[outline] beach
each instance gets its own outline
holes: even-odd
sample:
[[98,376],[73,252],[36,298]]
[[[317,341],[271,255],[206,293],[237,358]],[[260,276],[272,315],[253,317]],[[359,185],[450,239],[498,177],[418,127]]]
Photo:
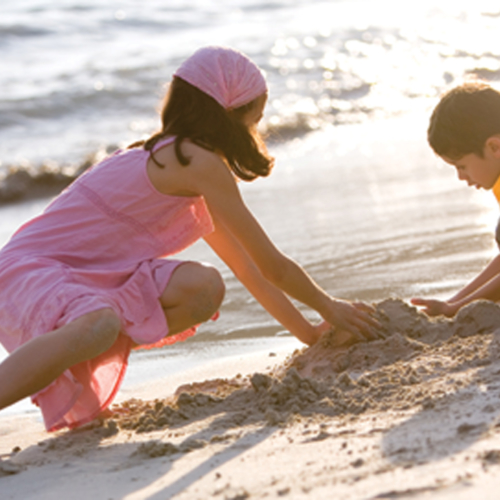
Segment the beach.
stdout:
[[289,354],[271,352],[211,365],[196,373],[186,374],[173,396],[171,388],[158,384],[114,405],[111,417],[79,430],[48,436],[40,425],[28,417],[2,420],[1,469],[2,499],[36,498],[177,499],[317,498],[365,499],[422,498],[497,499],[500,438],[498,407],[500,396],[500,328],[500,307],[487,301],[465,307],[454,320],[431,321],[399,299],[389,299],[376,305],[386,338],[368,343],[340,346],[334,336],[326,336],[318,345]]
[[[317,346],[306,348],[288,335],[271,336],[255,337],[234,337],[232,343],[209,340],[175,345],[178,351],[142,358],[141,350],[131,360],[129,374],[109,417],[79,430],[46,434],[37,414],[26,411],[0,417],[0,439],[2,499],[36,498],[175,499],[318,498],[360,499],[391,498],[494,498],[500,457],[500,437],[497,425],[500,390],[499,338],[500,308],[492,303],[477,303],[462,311],[455,320],[430,320],[407,303],[410,296],[421,295],[443,296],[474,275],[495,251],[490,228],[497,210],[486,193],[461,188],[454,175],[429,153],[422,135],[405,133],[419,121],[414,117],[368,125],[345,126],[309,138],[309,143],[283,159],[283,168],[268,179],[274,203],[284,182],[294,194],[293,182],[307,183],[319,194],[327,177],[288,179],[287,175],[314,152],[317,169],[328,168],[331,153],[344,149],[341,163],[350,166],[341,188],[349,193],[342,201],[358,197],[337,223],[338,233],[356,237],[345,256],[331,247],[331,259],[339,261],[331,282],[344,285],[341,296],[366,300],[377,305],[386,338],[368,343],[351,345],[327,334]],[[367,223],[367,215],[387,220],[383,237],[396,242],[391,255],[384,255],[374,235],[378,226]],[[243,192],[266,226],[271,219],[260,191],[250,184]],[[209,356],[195,355],[196,361],[169,374],[169,361],[202,348],[209,345]],[[373,166],[371,182],[381,175],[380,186],[393,186],[378,197],[366,195],[367,165]],[[439,251],[452,239],[456,243],[456,259],[448,249],[446,261],[439,258]],[[407,152],[404,177],[393,157],[403,149]],[[321,221],[316,228],[294,216],[294,227],[320,231]],[[473,225],[478,236],[471,244],[470,237],[460,237]],[[444,227],[434,210],[449,210]],[[355,140],[363,131],[364,155]],[[338,203],[334,196],[321,199],[323,204]],[[289,231],[286,240],[293,252],[294,240]],[[273,228],[279,241],[282,228]],[[389,276],[385,270],[389,264],[394,271]],[[358,181],[356,189],[345,180]],[[472,244],[467,252],[459,245]],[[191,251],[205,253],[204,246]]]
[[[123,384],[107,416],[80,429],[46,433],[39,410],[26,399],[0,412],[0,499],[196,500],[295,499],[373,500],[378,499],[498,499],[500,457],[500,308],[487,301],[470,305],[451,320],[430,320],[408,304],[412,297],[448,298],[473,278],[498,251],[493,235],[500,211],[492,193],[470,188],[457,180],[455,170],[434,155],[425,140],[429,116],[442,91],[470,77],[482,77],[496,86],[500,77],[500,55],[497,42],[500,14],[495,2],[427,1],[411,4],[386,0],[301,0],[209,2],[194,0],[146,3],[65,0],[56,6],[44,0],[30,0],[0,5],[0,88],[0,246],[4,245],[19,226],[40,213],[63,187],[101,157],[148,135],[158,127],[157,107],[174,69],[196,48],[208,44],[228,45],[245,52],[263,68],[271,90],[261,127],[277,163],[270,177],[240,185],[243,198],[276,245],[297,262],[332,296],[374,304],[385,337],[366,343],[353,343],[347,334],[327,335],[316,345],[307,349],[265,311],[202,241],[175,257],[211,263],[220,271],[227,288],[219,319],[202,324],[194,338],[161,349],[132,351]],[[309,320],[320,321],[318,314],[298,305]],[[0,362],[8,355],[0,345]]]

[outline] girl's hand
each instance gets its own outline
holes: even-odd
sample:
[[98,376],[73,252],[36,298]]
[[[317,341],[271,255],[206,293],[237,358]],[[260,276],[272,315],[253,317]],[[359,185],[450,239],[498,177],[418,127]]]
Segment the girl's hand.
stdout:
[[363,302],[350,302],[337,299],[333,299],[331,303],[328,317],[323,317],[338,331],[346,330],[356,336],[358,339],[363,341],[376,339],[381,337],[378,332],[381,328],[380,324],[373,316],[375,312],[375,308],[368,304]]
[[444,301],[433,299],[412,298],[410,302],[414,305],[422,308],[423,312],[432,317],[436,316],[443,315],[447,317],[452,317],[455,315],[459,308],[456,304],[454,304]]
[[308,342],[306,343],[310,346],[313,345],[319,341],[320,339],[324,334],[332,329],[332,327],[328,322],[324,321],[316,325],[313,325],[313,338]]
[[[328,345],[335,348],[348,347],[359,342],[360,342],[360,338],[352,333],[346,330],[338,330],[333,327],[328,322],[324,321],[323,322],[313,327],[316,335],[315,338],[316,339],[311,345],[319,341],[325,333],[330,332],[331,336],[329,339]],[[365,340],[363,337],[363,341]]]

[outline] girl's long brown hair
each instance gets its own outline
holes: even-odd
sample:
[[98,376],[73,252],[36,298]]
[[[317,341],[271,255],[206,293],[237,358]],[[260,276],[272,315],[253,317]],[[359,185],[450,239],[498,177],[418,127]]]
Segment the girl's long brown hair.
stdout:
[[242,120],[245,114],[257,104],[255,100],[239,108],[232,110],[226,110],[210,96],[178,77],[174,77],[165,99],[161,114],[162,124],[162,129],[154,134],[147,140],[132,144],[130,147],[143,146],[145,150],[149,151],[153,160],[161,167],[154,157],[153,151],[155,144],[165,137],[170,136],[175,136],[175,150],[176,156],[181,165],[188,165],[191,161],[182,152],[181,146],[184,139],[189,139],[194,143],[206,149],[219,152],[224,156],[235,175],[244,180],[252,180],[260,176],[267,176],[271,171],[275,161],[269,154],[261,136],[254,127],[247,127]]

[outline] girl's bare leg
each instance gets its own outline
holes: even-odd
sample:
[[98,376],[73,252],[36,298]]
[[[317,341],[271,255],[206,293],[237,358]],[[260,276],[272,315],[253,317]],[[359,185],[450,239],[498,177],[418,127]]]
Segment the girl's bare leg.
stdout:
[[81,362],[97,356],[111,347],[117,338],[121,328],[120,321],[112,309],[102,309],[87,314],[60,328],[31,340],[17,349],[5,360],[0,365],[0,410],[43,389],[70,367]]
[[214,267],[192,262],[188,262],[179,266],[173,273],[166,288],[160,298],[161,303],[166,315],[169,328],[169,334],[179,333],[193,326],[209,320],[218,310],[224,297],[225,287],[219,272]]
[[[71,323],[53,331],[31,340],[14,351],[0,366],[0,410],[43,389],[70,367],[79,363],[97,356],[111,347],[115,341],[121,329],[120,321],[112,309],[103,309],[84,315]],[[219,273],[212,267],[189,262],[178,267],[174,272],[160,299],[168,321],[170,334],[175,334],[210,319],[218,309],[223,299],[225,288]]]

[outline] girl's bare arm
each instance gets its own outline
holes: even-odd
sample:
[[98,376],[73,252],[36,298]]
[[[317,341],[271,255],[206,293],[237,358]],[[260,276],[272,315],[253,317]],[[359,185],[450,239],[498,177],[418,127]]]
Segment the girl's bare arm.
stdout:
[[192,163],[185,170],[192,169],[191,181],[187,187],[191,190],[203,195],[213,217],[239,244],[266,280],[285,293],[317,311],[325,321],[335,326],[369,338],[375,337],[374,329],[378,328],[378,323],[370,316],[374,309],[363,303],[352,303],[332,298],[313,281],[301,266],[279,251],[275,246],[242,200],[237,184],[232,174],[222,160],[212,153],[202,152],[203,158],[193,157]]
[[318,341],[322,333],[329,329],[329,325],[324,323],[317,325],[313,325],[307,320],[282,291],[265,278],[241,245],[220,222],[215,221],[215,231],[204,238],[218,256],[227,264],[237,278],[270,314],[289,331],[300,340],[308,345],[312,345]]

